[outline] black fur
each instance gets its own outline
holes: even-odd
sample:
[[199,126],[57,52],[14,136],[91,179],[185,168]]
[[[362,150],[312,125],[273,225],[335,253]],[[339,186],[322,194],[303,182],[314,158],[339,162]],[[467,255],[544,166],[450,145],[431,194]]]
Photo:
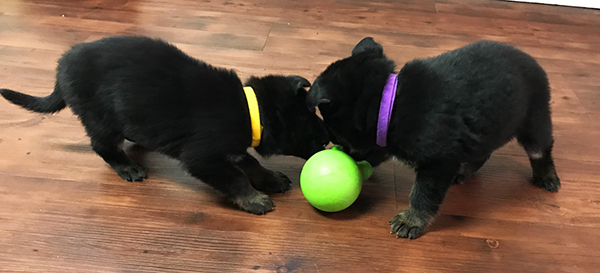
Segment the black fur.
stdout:
[[[168,43],[144,37],[128,37],[122,36],[76,45],[64,54],[59,61],[54,92],[46,97],[35,97],[5,89],[0,92],[6,99],[31,111],[47,113],[59,111],[68,105],[80,119],[90,137],[93,149],[126,181],[140,181],[147,176],[145,170],[129,158],[119,146],[125,138],[145,147],[178,159],[191,174],[217,189],[246,211],[259,214],[272,210],[273,204],[267,195],[256,191],[281,192],[291,189],[290,180],[282,173],[265,169],[246,151],[251,143],[250,117],[242,83],[234,71],[213,67],[189,56]],[[258,100],[263,131],[260,145],[254,149],[263,156],[281,154],[298,156],[306,159],[329,143],[323,122],[305,105],[307,80],[298,76],[267,76],[261,78],[251,77],[246,84],[254,88]]]
[[380,147],[375,143],[378,114],[383,88],[390,73],[394,73],[395,64],[383,54],[382,47],[371,38],[364,38],[354,49],[351,56],[331,64],[315,81],[308,94],[307,102],[312,108],[318,105],[333,142],[341,144],[357,160],[365,159],[376,165],[391,157],[401,159],[416,169],[417,175],[415,184],[410,195],[410,207],[390,221],[392,230],[398,237],[415,238],[422,234],[437,212],[449,187],[453,184],[460,184],[481,167],[493,152],[515,137],[528,153],[533,171],[533,184],[548,191],[557,191],[560,185],[551,155],[553,140],[549,102],[550,90],[546,74],[533,58],[520,50],[505,44],[488,41],[481,41],[432,58],[414,60],[404,65],[398,75],[397,94],[392,114],[386,147]]

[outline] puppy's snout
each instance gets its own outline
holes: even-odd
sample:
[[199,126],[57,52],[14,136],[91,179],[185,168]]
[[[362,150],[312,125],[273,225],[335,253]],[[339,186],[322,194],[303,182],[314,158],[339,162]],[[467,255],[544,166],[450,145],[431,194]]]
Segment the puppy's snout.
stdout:
[[329,138],[325,137],[318,143],[320,143],[323,149],[327,146],[330,142]]
[[320,125],[322,129],[319,136],[318,141],[319,146],[323,148],[324,149],[330,142],[330,138],[329,133],[326,129],[325,125],[322,120],[319,119],[319,125]]
[[330,142],[327,136],[324,137],[312,139],[314,140],[311,143],[311,150],[305,150],[304,154],[301,157],[305,159],[309,158],[314,154],[320,151],[324,150],[329,143]]

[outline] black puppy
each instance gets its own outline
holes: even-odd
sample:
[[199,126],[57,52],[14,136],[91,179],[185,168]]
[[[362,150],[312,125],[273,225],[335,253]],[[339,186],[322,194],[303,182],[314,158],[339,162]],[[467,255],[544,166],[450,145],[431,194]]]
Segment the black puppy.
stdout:
[[383,48],[371,38],[365,38],[356,45],[351,56],[331,64],[315,81],[308,94],[307,101],[311,107],[319,106],[333,143],[341,143],[356,160],[368,159],[375,166],[390,157],[401,159],[417,170],[416,182],[410,195],[410,207],[390,220],[392,232],[401,237],[413,239],[419,236],[433,219],[447,191],[452,184],[460,184],[480,168],[492,153],[515,137],[528,153],[533,171],[532,183],[536,186],[552,192],[558,191],[560,185],[551,154],[553,142],[549,102],[550,90],[546,74],[531,56],[506,44],[488,41],[481,41],[432,58],[413,60],[405,65],[394,80],[395,63],[383,54]]
[[[298,76],[269,76],[249,79],[245,85],[252,87],[247,100],[242,83],[234,71],[216,68],[189,56],[166,42],[145,37],[122,37],[107,38],[74,46],[61,57],[58,63],[54,92],[46,97],[35,97],[2,88],[0,93],[11,102],[34,112],[49,113],[60,111],[68,105],[80,119],[90,137],[93,149],[126,181],[140,181],[147,176],[145,170],[129,158],[119,146],[125,139],[180,160],[189,173],[220,191],[241,208],[251,213],[262,214],[272,210],[274,206],[268,196],[259,192],[282,192],[291,189],[290,180],[282,173],[265,169],[247,151],[256,136],[262,135],[254,141],[255,150],[263,156],[281,154],[298,156],[305,159],[328,144],[327,132],[321,120],[306,106],[306,87],[311,86],[307,80]],[[254,106],[258,105],[256,114],[251,117],[252,97],[255,95]],[[251,123],[256,126],[253,131]]]

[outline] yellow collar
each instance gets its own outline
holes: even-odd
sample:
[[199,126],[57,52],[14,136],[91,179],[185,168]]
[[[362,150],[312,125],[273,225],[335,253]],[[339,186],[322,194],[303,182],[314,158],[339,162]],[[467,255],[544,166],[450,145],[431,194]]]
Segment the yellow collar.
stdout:
[[261,124],[258,104],[257,100],[256,95],[252,87],[247,86],[243,88],[247,99],[250,116],[252,133],[252,140],[251,147],[257,147],[260,143],[261,135],[263,128]]

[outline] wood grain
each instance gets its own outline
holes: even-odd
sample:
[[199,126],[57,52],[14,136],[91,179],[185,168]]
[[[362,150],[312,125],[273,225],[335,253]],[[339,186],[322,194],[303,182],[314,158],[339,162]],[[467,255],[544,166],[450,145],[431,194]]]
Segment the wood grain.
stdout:
[[149,179],[141,183],[124,183],[91,149],[83,128],[69,109],[53,115],[32,114],[0,99],[0,272],[469,272],[596,272],[600,266],[600,95],[600,11],[499,1],[460,0],[346,1],[189,0],[177,1],[120,0],[71,1],[11,0],[0,4],[0,86],[42,96],[52,91],[57,58],[73,44],[113,35],[147,35],[166,39],[198,59],[237,70],[239,75],[296,74],[313,79],[330,63],[349,54],[354,44],[367,35],[381,42],[388,56],[400,65],[412,59],[433,56],[483,38],[513,44],[537,58],[548,72],[552,90],[556,165],[563,184],[559,193],[547,193],[528,184],[531,173],[525,152],[514,142],[497,151],[477,175],[465,184],[451,188],[437,220],[423,237],[410,242],[390,235],[388,221],[408,204],[408,196],[415,176],[412,169],[390,160],[376,169],[373,177],[365,182],[361,196],[351,208],[338,213],[320,213],[304,200],[298,182],[303,160],[282,156],[261,160],[265,166],[284,172],[293,180],[293,191],[271,196],[278,208],[265,216],[254,216],[238,210],[211,188],[189,176],[176,161],[126,142],[127,153],[149,169]]

